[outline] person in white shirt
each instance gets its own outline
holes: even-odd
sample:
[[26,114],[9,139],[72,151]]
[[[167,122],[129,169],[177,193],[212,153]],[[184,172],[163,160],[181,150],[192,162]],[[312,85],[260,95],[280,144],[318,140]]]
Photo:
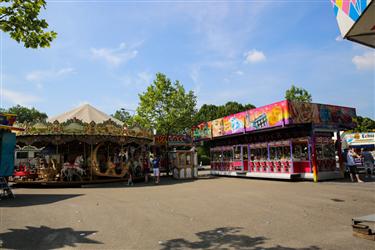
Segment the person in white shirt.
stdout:
[[350,171],[350,177],[352,182],[354,182],[354,175],[356,178],[357,182],[363,182],[359,177],[359,173],[358,175],[356,164],[354,158],[359,158],[360,156],[355,152],[353,148],[350,148],[347,154],[347,164]]

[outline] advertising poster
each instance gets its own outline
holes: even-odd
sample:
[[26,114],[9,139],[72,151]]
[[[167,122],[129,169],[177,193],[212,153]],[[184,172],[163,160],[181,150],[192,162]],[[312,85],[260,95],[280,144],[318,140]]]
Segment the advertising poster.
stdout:
[[288,101],[282,101],[276,103],[265,106],[247,111],[246,122],[246,131],[250,131],[277,126],[281,126],[285,124],[289,123]]
[[193,127],[192,136],[194,141],[207,139],[211,139],[212,134],[211,127],[211,120],[210,122],[206,122],[202,123],[195,127]]
[[312,123],[322,126],[328,126],[333,125],[338,126],[342,125],[349,126],[354,126],[353,117],[355,117],[356,113],[354,108],[343,107],[330,105],[310,103],[296,102],[289,102],[290,119],[291,123],[295,124]]
[[218,118],[220,119],[213,120],[212,123],[212,135],[213,137],[217,137],[225,135],[224,130],[224,119],[222,118]]
[[245,130],[245,123],[247,112],[245,112],[247,111],[231,115],[223,118],[224,128],[224,134],[227,135],[235,134],[239,133],[243,133]]

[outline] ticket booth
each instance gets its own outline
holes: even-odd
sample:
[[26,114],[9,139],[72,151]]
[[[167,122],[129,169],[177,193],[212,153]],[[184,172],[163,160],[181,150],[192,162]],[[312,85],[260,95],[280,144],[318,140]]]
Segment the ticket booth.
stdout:
[[197,176],[197,170],[196,159],[195,161],[196,154],[194,151],[186,150],[177,150],[169,153],[169,158],[171,162],[173,174],[173,177],[177,179],[187,179],[196,178]]

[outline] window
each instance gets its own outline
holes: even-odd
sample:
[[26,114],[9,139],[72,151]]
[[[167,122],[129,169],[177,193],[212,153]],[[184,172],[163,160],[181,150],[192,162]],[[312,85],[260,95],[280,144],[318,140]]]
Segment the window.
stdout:
[[277,147],[270,147],[270,160],[277,160],[278,158],[277,151]]
[[248,147],[247,146],[243,146],[243,160],[248,160]]
[[241,159],[241,146],[235,146],[234,149],[234,160],[240,161]]
[[308,145],[307,141],[299,141],[297,142],[293,142],[293,160],[300,161],[306,161],[309,159],[308,150]]
[[324,158],[323,151],[323,145],[321,144],[316,144],[316,153],[317,159],[322,159]]
[[16,158],[19,159],[27,159],[28,157],[28,152],[17,152],[16,154]]
[[230,150],[227,150],[223,151],[223,161],[232,161],[233,157],[233,151],[229,149]]
[[283,153],[283,154],[281,158],[283,160],[290,160],[291,157],[290,152],[291,152],[290,150],[290,146],[284,146],[282,147]]
[[324,158],[329,159],[335,159],[335,148],[334,144],[330,143],[332,144],[324,144],[323,147],[323,154]]

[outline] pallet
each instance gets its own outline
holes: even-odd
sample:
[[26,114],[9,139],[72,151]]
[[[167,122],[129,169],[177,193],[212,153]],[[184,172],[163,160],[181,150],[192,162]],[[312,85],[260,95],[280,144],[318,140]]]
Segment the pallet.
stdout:
[[371,215],[370,215],[352,219],[352,222],[353,236],[369,240],[375,241],[375,234],[371,228],[370,229],[370,225],[374,225],[375,223],[375,214]]

